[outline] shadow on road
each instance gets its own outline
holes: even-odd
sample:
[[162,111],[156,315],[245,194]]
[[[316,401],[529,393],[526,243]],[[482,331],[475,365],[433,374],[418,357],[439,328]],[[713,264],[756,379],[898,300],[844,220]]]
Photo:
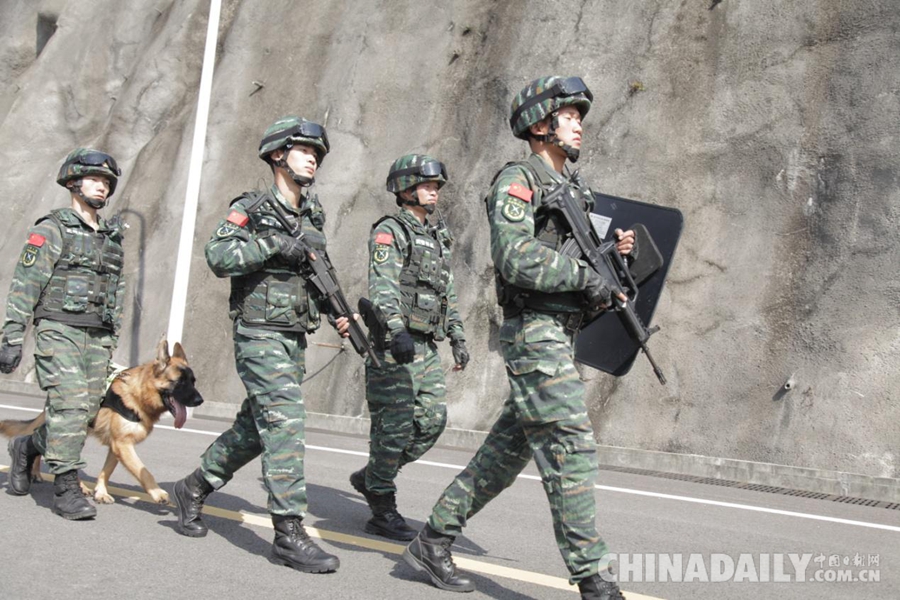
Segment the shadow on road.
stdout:
[[[347,492],[339,489],[307,484],[310,512],[319,519],[315,524],[317,528],[393,543],[403,547],[404,543],[369,534],[364,531],[365,523],[372,515],[363,498],[357,492]],[[432,585],[426,574],[417,572],[405,563],[399,555],[392,552],[359,547],[355,545],[329,541],[330,545],[351,552],[367,552],[379,554],[395,563],[390,572],[391,577],[399,580],[412,582],[421,585]],[[474,582],[479,593],[487,597],[502,600],[531,600],[535,598],[506,588],[491,579],[473,573],[465,572]],[[462,536],[456,540],[452,549],[455,554],[474,556],[486,556],[489,552]],[[418,530],[424,527],[424,521],[413,520],[404,515],[410,526]]]
[[[307,485],[311,515],[316,517],[315,528],[383,541],[393,541],[365,533],[364,526],[372,514],[360,494],[317,485]],[[230,519],[204,515],[211,536],[216,535],[252,555],[269,559],[272,533],[268,530],[263,538],[254,528]],[[350,553],[367,552],[379,554],[394,564],[389,575],[398,580],[431,586],[427,576],[412,569],[394,552],[365,548],[355,545],[328,540],[324,544]],[[172,534],[181,537],[176,530],[176,518],[172,507],[144,501],[124,501],[117,497],[117,504],[157,517],[163,517],[156,522],[161,526],[172,530]],[[495,580],[467,571],[481,595],[500,600],[533,600],[534,597],[505,588]],[[210,495],[208,504],[225,510],[262,515],[266,515],[266,508],[220,490]],[[29,495],[32,502],[49,511],[53,501],[53,485],[49,482],[35,482]],[[455,555],[486,556],[488,551],[461,536],[453,547]],[[115,482],[115,486],[128,491],[144,492],[140,486]],[[421,529],[425,522],[407,519],[413,529]],[[8,474],[0,472],[0,484],[8,489]],[[161,486],[171,494],[174,482],[160,482]],[[261,499],[265,500],[265,489],[260,485]],[[98,512],[102,513],[106,505],[98,504]],[[86,481],[93,482],[93,478],[81,477]],[[404,542],[392,542],[402,547]]]

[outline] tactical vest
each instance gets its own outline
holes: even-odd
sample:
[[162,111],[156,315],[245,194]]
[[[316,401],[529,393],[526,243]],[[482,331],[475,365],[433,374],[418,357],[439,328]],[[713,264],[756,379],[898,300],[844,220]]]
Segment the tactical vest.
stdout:
[[[231,278],[230,315],[233,319],[240,318],[242,324],[252,327],[297,332],[311,332],[319,327],[320,317],[318,308],[308,289],[306,280],[299,272],[276,255],[268,259],[259,270],[248,274]],[[290,235],[281,225],[267,201],[278,202],[267,192],[249,192],[232,201],[232,206],[238,204],[246,211],[250,219],[250,227],[257,237],[264,237],[279,232],[285,235]],[[307,243],[320,252],[320,257],[329,260],[325,251],[326,239],[323,230],[325,221],[323,212],[317,198],[313,197],[308,207],[304,208],[298,217],[291,214],[288,218],[301,218],[301,230]]]
[[[524,169],[530,188],[534,193],[532,200],[535,227],[534,236],[545,247],[558,252],[571,233],[568,225],[559,215],[547,209],[542,203],[542,199],[560,184],[543,169],[536,169],[529,160],[508,163],[496,174],[492,183],[492,187],[501,173],[511,166],[519,166]],[[499,271],[495,269],[495,282],[499,306],[503,307],[505,317],[514,316],[526,308],[539,312],[552,314],[584,312],[586,307],[583,291],[555,293],[551,294],[522,288],[505,281]],[[593,198],[589,189],[585,186],[566,182],[575,196],[581,200],[585,212],[589,213],[593,206]],[[490,192],[484,199],[486,208],[492,200]]]
[[408,331],[432,335],[437,342],[446,338],[448,300],[447,296],[450,278],[449,248],[452,238],[448,230],[442,226],[433,230],[433,235],[416,232],[396,216],[385,216],[373,225],[373,230],[383,222],[390,219],[401,226],[409,243],[409,249],[401,271],[399,284],[401,317]]
[[62,245],[60,257],[49,280],[42,293],[34,313],[34,320],[48,319],[80,327],[98,327],[113,330],[116,312],[116,292],[122,273],[124,260],[121,233],[118,229],[95,231],[87,226],[68,209],[57,209],[37,221],[36,224],[48,219],[56,224],[62,236]]

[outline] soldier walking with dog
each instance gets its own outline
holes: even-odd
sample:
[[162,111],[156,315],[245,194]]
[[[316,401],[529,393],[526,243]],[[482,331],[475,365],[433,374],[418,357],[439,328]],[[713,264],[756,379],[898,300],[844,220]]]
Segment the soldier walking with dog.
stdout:
[[394,194],[399,209],[396,215],[386,216],[373,225],[370,242],[369,287],[371,306],[367,319],[372,340],[382,364],[378,366],[368,363],[366,369],[367,402],[371,417],[369,460],[367,466],[351,475],[350,482],[365,498],[373,514],[365,528],[367,532],[402,541],[411,541],[417,534],[397,511],[395,479],[403,466],[418,459],[434,445],[445,427],[447,420],[445,380],[435,342],[450,338],[456,370],[463,370],[469,361],[450,264],[452,237],[441,218],[432,223],[441,188],[449,179],[444,165],[428,155],[410,154],[398,158],[390,168],[386,184],[387,191]]
[[[311,260],[304,243],[317,250],[319,260],[329,260],[325,252],[324,213],[316,195],[309,192],[317,170],[330,148],[324,127],[293,115],[275,121],[265,132],[257,155],[271,167],[275,183],[266,191],[245,193],[234,200],[206,246],[207,263],[217,276],[231,278],[230,302],[236,367],[248,394],[231,428],[216,439],[202,455],[199,468],[174,486],[179,532],[190,537],[206,536],[208,529],[201,519],[202,506],[211,492],[224,486],[242,466],[261,454],[264,483],[268,492],[268,509],[274,525],[273,561],[306,572],[331,572],[339,568],[339,559],[316,546],[301,524],[308,508],[304,474],[305,432],[305,408],[300,388],[305,372],[306,336],[320,327],[320,299],[303,275],[305,261]],[[284,216],[300,224],[304,242],[290,235],[278,218]],[[349,319],[329,317],[340,334],[347,337]]]
[[52,512],[72,521],[96,517],[96,508],[82,495],[77,472],[86,465],[80,457],[89,426],[97,414],[104,393],[110,360],[116,346],[121,325],[125,291],[122,232],[117,218],[106,222],[99,214],[115,191],[121,172],[111,155],[81,147],[69,153],[56,179],[70,194],[70,207],[51,211],[31,228],[10,285],[0,353],[0,372],[13,373],[21,359],[24,334],[29,321],[34,320],[36,374],[41,389],[47,393],[45,423],[32,434],[10,439],[9,450],[12,461],[9,474],[9,488],[14,495],[28,495],[31,483],[31,467],[40,454],[55,477]]
[[[512,100],[510,123],[514,136],[528,142],[532,153],[525,161],[508,163],[495,177],[485,201],[490,230],[498,300],[505,316],[498,335],[511,391],[498,418],[476,455],[440,496],[423,530],[404,552],[404,559],[417,570],[426,570],[436,587],[464,593],[474,589],[473,581],[456,570],[449,548],[470,519],[512,482],[534,456],[551,508],[557,545],[582,598],[594,600],[614,600],[623,598],[615,582],[606,581],[602,559],[607,547],[596,531],[594,487],[598,469],[595,441],[585,402],[584,388],[574,364],[574,337],[585,315],[611,303],[611,285],[582,261],[559,253],[568,225],[542,207],[542,200],[553,189],[564,184],[589,214],[593,206],[593,197],[578,175],[564,176],[565,161],[576,162],[581,148],[582,120],[591,108],[592,94],[580,78],[547,77],[533,81]],[[633,250],[634,233],[617,231],[619,251],[626,254]]]

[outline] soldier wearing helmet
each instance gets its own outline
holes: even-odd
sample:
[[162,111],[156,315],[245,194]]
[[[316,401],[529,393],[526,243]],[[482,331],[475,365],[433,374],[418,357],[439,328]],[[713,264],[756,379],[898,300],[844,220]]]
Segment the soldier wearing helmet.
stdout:
[[390,168],[386,183],[386,190],[394,195],[399,209],[395,215],[386,216],[373,225],[370,239],[369,288],[371,309],[366,317],[372,342],[383,365],[379,367],[366,363],[367,402],[371,416],[370,455],[367,466],[351,475],[350,482],[365,498],[374,516],[365,526],[367,532],[402,541],[412,540],[416,533],[397,511],[395,479],[401,467],[418,459],[434,445],[446,426],[445,382],[436,343],[449,337],[457,371],[464,369],[470,359],[465,344],[463,324],[458,311],[451,264],[452,237],[442,219],[432,222],[441,190],[448,178],[444,165],[428,155],[410,154],[398,158]]
[[106,222],[98,213],[113,195],[121,172],[112,156],[93,149],[79,148],[67,155],[56,181],[69,192],[70,207],[54,210],[37,221],[29,232],[10,287],[0,353],[0,372],[13,373],[21,360],[23,339],[28,322],[33,319],[36,343],[35,366],[39,385],[47,393],[45,423],[32,434],[15,438],[8,444],[12,462],[9,478],[10,490],[15,495],[26,495],[30,489],[33,460],[42,454],[50,473],[55,476],[52,512],[72,521],[96,517],[96,509],[81,493],[77,471],[85,466],[81,453],[89,425],[97,414],[104,393],[109,364],[120,333],[125,290],[123,266],[122,228],[117,217]]
[[[231,278],[230,310],[237,370],[248,393],[231,428],[216,439],[202,455],[199,468],[175,485],[173,494],[177,507],[179,533],[191,537],[203,537],[209,532],[200,515],[208,494],[223,487],[244,464],[261,455],[269,511],[275,530],[273,561],[304,572],[334,572],[339,566],[338,558],[322,550],[307,534],[302,523],[307,507],[304,467],[305,408],[300,388],[305,372],[306,337],[320,326],[320,311],[331,310],[305,278],[304,262],[309,260],[301,245],[279,221],[278,212],[286,213],[287,219],[299,224],[305,242],[317,250],[319,259],[328,261],[324,231],[325,215],[316,195],[310,189],[318,169],[330,149],[325,129],[317,123],[289,115],[268,126],[259,145],[258,156],[270,166],[275,180],[267,190],[248,192],[233,200],[227,213],[217,226],[205,249],[208,265],[217,276]],[[346,337],[349,324],[347,319],[328,317],[340,334]]]
[[[601,560],[608,549],[596,531],[594,487],[598,469],[594,437],[584,398],[584,388],[574,364],[574,336],[585,314],[610,303],[611,285],[579,259],[571,258],[558,252],[568,232],[566,223],[544,208],[541,200],[559,186],[566,186],[589,214],[593,206],[593,195],[578,175],[564,175],[565,165],[578,159],[582,143],[582,121],[591,108],[593,95],[580,78],[545,77],[531,82],[513,99],[509,122],[514,135],[528,142],[532,153],[525,161],[507,163],[497,174],[485,199],[489,224],[498,300],[505,316],[498,335],[511,391],[499,417],[476,455],[439,498],[425,527],[403,553],[406,561],[417,569],[426,571],[434,584],[443,589],[463,592],[475,589],[471,579],[457,571],[448,548],[473,516],[510,484],[534,456],[550,505],[557,544],[570,573],[570,582],[578,585],[583,598],[613,600],[622,598],[616,583],[603,579],[607,572]],[[633,250],[634,233],[617,231],[619,251],[626,254]]]

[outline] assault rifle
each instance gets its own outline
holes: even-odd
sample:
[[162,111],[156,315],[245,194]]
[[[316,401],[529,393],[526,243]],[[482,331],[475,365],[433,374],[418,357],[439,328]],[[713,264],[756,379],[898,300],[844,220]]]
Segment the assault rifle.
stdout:
[[292,224],[283,208],[278,201],[268,201],[277,219],[293,238],[300,242],[307,258],[305,264],[310,276],[306,278],[330,304],[332,316],[336,318],[345,317],[349,320],[349,338],[354,349],[360,355],[367,354],[375,367],[380,367],[381,364],[364,331],[353,317],[353,313],[338,283],[335,271],[327,259],[315,249],[305,242],[299,220]]
[[[570,185],[563,183],[556,187],[542,202],[549,210],[556,211],[570,227],[571,236],[560,249],[560,253],[575,258],[583,259],[612,286],[612,309],[616,311],[629,336],[636,342],[647,357],[660,383],[666,385],[666,379],[650,353],[647,342],[652,334],[658,331],[659,327],[647,328],[642,322],[635,309],[635,304],[638,294],[638,287],[624,259],[615,246],[617,241],[601,242],[599,236],[574,197]],[[628,297],[624,301],[617,297],[618,292]]]

